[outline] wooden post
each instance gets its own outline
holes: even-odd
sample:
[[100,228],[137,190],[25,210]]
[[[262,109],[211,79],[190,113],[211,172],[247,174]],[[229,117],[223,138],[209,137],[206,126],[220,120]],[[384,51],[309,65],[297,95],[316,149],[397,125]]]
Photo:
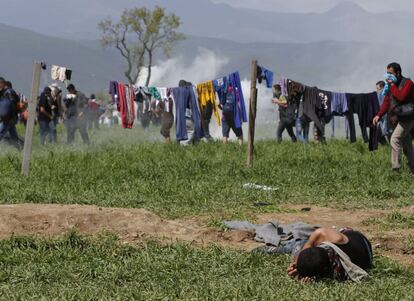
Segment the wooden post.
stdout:
[[255,124],[257,108],[257,90],[256,86],[257,80],[257,64],[258,66],[257,60],[253,60],[251,70],[251,88],[250,95],[249,118],[249,129],[248,136],[247,159],[247,166],[252,168],[254,156],[254,146],[255,128]]
[[37,102],[37,98],[39,94],[40,79],[42,70],[40,62],[35,62],[34,65],[33,77],[32,82],[31,95],[29,100],[28,109],[29,116],[27,121],[25,137],[24,146],[23,158],[22,165],[22,175],[29,176],[30,163],[32,151],[33,136],[34,132],[35,119]]

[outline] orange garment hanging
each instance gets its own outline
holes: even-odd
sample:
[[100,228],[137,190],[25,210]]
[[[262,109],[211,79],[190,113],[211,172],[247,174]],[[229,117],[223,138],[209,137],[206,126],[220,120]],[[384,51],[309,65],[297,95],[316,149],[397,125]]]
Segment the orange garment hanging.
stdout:
[[201,113],[203,114],[208,104],[211,103],[213,108],[213,112],[217,123],[220,127],[221,121],[219,113],[218,103],[217,101],[213,83],[213,81],[206,81],[208,82],[198,84],[197,87],[198,97],[200,108]]

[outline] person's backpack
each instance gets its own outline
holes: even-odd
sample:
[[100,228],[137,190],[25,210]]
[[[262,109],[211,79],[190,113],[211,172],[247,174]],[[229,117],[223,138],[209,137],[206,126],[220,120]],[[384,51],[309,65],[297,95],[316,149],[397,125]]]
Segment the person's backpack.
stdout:
[[[399,119],[404,120],[410,120],[414,119],[414,99],[411,99],[403,103],[399,103],[395,100],[393,98],[393,103],[394,105],[392,109],[392,113],[396,115]],[[403,87],[409,78],[403,78],[403,79],[400,84],[399,88]]]
[[15,105],[14,101],[10,99],[11,98],[6,96],[8,95],[4,95],[1,99],[0,97],[0,117],[1,119],[10,118],[13,114],[15,111]]
[[234,93],[228,93],[226,97],[226,101],[224,105],[222,110],[224,115],[226,118],[226,119],[230,118],[230,119],[234,117],[234,113],[236,102],[235,104],[235,100]]

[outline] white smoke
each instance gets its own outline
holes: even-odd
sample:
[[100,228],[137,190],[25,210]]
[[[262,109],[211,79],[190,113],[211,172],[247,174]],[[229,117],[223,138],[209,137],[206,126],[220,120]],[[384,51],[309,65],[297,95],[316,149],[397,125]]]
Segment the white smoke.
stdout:
[[[230,73],[235,70],[227,70],[226,66],[230,60],[226,57],[220,56],[210,50],[203,48],[198,48],[198,53],[194,60],[189,62],[183,57],[175,57],[162,62],[152,67],[152,73],[150,86],[165,87],[173,87],[178,86],[178,82],[183,79],[191,82],[195,84],[216,78]],[[266,132],[275,132],[277,116],[277,106],[272,103],[272,90],[266,87],[265,83],[258,85],[257,112],[256,124],[270,130]],[[245,78],[241,82],[247,113],[248,114],[249,108],[251,81]],[[219,139],[222,137],[222,128],[217,125],[213,116],[210,126],[210,133],[214,139]],[[148,73],[148,69],[143,69],[137,84],[144,85]],[[263,136],[263,131],[261,131],[257,138],[272,137],[268,134]],[[243,128],[245,137],[247,137],[247,122]],[[230,139],[236,138],[232,132]]]
[[[228,64],[229,59],[225,57],[219,57],[214,52],[204,48],[198,48],[198,54],[192,62],[188,62],[186,58],[180,57],[172,58],[160,63],[152,68],[152,72],[150,85],[161,87],[173,87],[178,86],[178,82],[183,79],[191,82],[195,84],[209,80],[214,79],[219,76],[224,66]],[[143,69],[137,84],[144,85],[148,73],[148,69]]]

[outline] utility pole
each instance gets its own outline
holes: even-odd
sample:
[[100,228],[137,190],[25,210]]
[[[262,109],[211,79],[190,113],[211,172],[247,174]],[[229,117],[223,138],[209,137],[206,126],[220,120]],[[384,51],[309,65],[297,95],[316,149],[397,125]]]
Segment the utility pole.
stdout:
[[28,107],[28,111],[29,115],[27,123],[25,137],[23,158],[22,165],[22,175],[29,176],[30,163],[32,152],[33,135],[34,133],[35,119],[37,102],[37,98],[39,94],[40,79],[42,70],[42,66],[41,62],[34,62],[34,68],[32,82],[31,95],[29,101]]
[[257,60],[253,60],[251,70],[251,88],[250,95],[249,118],[249,129],[248,136],[247,159],[247,166],[252,168],[254,157],[254,148],[255,128],[255,124],[257,108],[257,93],[258,93],[256,85],[257,83],[257,68],[258,64]]

